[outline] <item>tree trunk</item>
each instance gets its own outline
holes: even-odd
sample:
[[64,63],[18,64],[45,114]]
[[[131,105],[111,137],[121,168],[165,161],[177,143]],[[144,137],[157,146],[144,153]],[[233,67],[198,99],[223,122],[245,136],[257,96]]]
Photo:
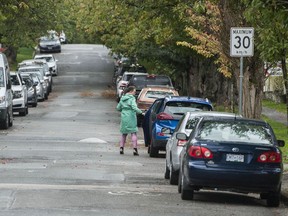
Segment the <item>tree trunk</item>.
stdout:
[[[243,73],[242,94],[243,92],[242,99],[242,104],[239,104],[239,99],[238,102],[238,107],[242,105],[242,114],[243,116],[248,118],[259,119],[261,118],[263,93],[264,81],[265,78],[262,65],[259,60],[259,58],[257,61],[257,56],[254,58],[246,58],[248,62],[249,63],[244,64],[243,68]],[[240,77],[240,70],[238,69],[236,73],[233,73],[236,75],[238,90],[239,92],[240,86],[240,81],[239,83]],[[244,60],[245,62],[245,57]]]

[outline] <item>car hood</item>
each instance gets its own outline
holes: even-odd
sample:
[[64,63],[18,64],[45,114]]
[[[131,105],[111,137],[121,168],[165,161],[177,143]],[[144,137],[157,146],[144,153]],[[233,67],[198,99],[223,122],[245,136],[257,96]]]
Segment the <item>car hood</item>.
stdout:
[[22,91],[22,87],[19,85],[12,85],[12,90],[15,91]]

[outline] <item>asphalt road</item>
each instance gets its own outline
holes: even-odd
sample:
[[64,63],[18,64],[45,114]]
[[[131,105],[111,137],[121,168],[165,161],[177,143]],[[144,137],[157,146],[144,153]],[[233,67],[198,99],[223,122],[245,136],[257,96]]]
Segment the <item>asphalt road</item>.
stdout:
[[109,88],[111,84],[113,69],[113,61],[108,55],[108,50],[101,45],[69,45],[63,45],[61,54],[54,54],[58,60],[60,70],[58,76],[54,77],[54,88],[47,101],[39,103],[38,108],[29,108],[29,113],[26,117],[14,116],[14,126],[6,131],[0,131],[0,216],[44,216],[48,215],[59,216],[109,216],[142,216],[155,215],[160,216],[187,215],[228,215],[262,215],[288,215],[288,208],[282,203],[279,208],[267,208],[265,202],[259,199],[258,195],[246,195],[230,193],[204,191],[196,193],[194,201],[182,201],[177,191],[177,187],[169,185],[168,181],[164,179],[164,158],[149,158],[147,150],[143,145],[143,134],[139,130],[140,156],[136,157],[132,155],[132,148],[126,147],[124,156],[118,153],[119,127],[119,113],[115,112],[116,103]]

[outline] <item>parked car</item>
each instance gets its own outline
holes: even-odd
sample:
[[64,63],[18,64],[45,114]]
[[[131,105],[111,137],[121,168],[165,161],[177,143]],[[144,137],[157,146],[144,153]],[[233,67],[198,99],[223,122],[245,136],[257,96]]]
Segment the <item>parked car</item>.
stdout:
[[163,75],[145,74],[147,75],[135,76],[137,75],[132,76],[128,83],[127,87],[131,86],[135,86],[136,88],[136,92],[135,96],[138,97],[139,94],[142,89],[142,88],[153,85],[160,86],[164,86],[173,87],[172,81],[171,80],[169,76]]
[[195,112],[188,112],[184,114],[184,115],[179,121],[176,128],[175,129],[173,134],[168,140],[166,146],[166,152],[165,175],[165,179],[169,179],[170,184],[175,185],[179,184],[178,183],[180,164],[179,157],[183,147],[186,143],[187,140],[177,139],[178,132],[179,133],[184,133],[188,138],[195,125],[195,123],[203,116],[229,116],[241,118],[239,117],[242,117],[233,113],[218,112],[210,111],[197,111]]
[[42,86],[44,94],[44,98],[45,100],[48,99],[48,93],[49,95],[48,88],[48,79],[45,78],[43,68],[40,67],[36,65],[23,65],[19,67],[18,70],[22,76],[23,73],[33,74],[37,75],[40,80],[40,83]]
[[25,83],[19,73],[15,71],[11,71],[10,74],[11,81],[12,85],[13,97],[13,112],[17,112],[22,116],[26,116],[28,113],[28,92]]
[[[21,77],[25,80],[26,79],[32,78],[33,82],[33,85],[37,86],[36,87],[37,98],[37,102],[40,101],[46,100],[45,99],[45,94],[42,83],[41,82],[39,75],[35,73],[20,73]],[[29,99],[28,102],[29,104]]]
[[32,74],[23,74],[21,75],[23,82],[24,80],[27,90],[28,104],[32,106],[33,107],[37,107],[38,103],[37,86],[42,84],[32,81],[34,80],[33,79]]
[[[263,121],[234,117],[212,116],[203,116],[197,122],[187,142],[184,146],[180,155],[180,168],[178,190],[181,194],[181,199],[186,200],[193,199],[194,191],[198,191],[202,189],[210,189],[225,190],[244,193],[259,193],[261,199],[267,199],[267,205],[275,207],[279,206],[280,200],[282,177],[283,169],[281,148],[286,144],[283,140],[277,140],[273,131],[269,124]],[[184,140],[188,138],[185,133],[179,133],[176,138]]]
[[56,60],[53,54],[38,54],[34,56],[34,59],[45,59],[49,67],[49,69],[53,76],[57,76],[58,74],[58,70],[57,61],[59,60]]
[[116,81],[116,84],[117,88],[116,86],[117,101],[119,102],[121,97],[122,97],[123,90],[127,87],[129,81],[133,75],[146,75],[146,73],[136,72],[124,72],[123,76],[119,76],[119,79],[117,83]]
[[32,66],[36,66],[42,69],[40,70],[43,71],[44,76],[44,80],[48,81],[47,82],[47,86],[48,96],[52,89],[53,81],[52,77],[52,73],[49,69],[49,66],[46,60],[47,59],[29,59],[25,60],[20,63],[19,64],[20,67]]
[[8,61],[6,55],[2,53],[0,53],[0,127],[3,129],[7,129],[13,125],[13,98],[11,82],[10,75],[10,69]]
[[212,104],[208,99],[192,97],[188,96],[167,96],[164,98],[160,98],[154,101],[154,102],[149,109],[145,114],[142,125],[143,129],[144,136],[145,146],[148,146],[148,152],[151,157],[157,157],[159,150],[166,151],[166,144],[169,137],[173,134],[174,130],[178,123],[180,119],[186,112],[201,111],[209,111],[213,110]]
[[40,53],[49,52],[61,52],[61,43],[58,37],[53,37],[55,38],[49,37],[42,37],[39,39],[38,46]]
[[[142,113],[146,114],[145,113],[150,107],[156,99],[165,97],[166,96],[179,96],[179,95],[178,91],[173,88],[164,86],[149,86],[151,87],[146,87],[141,90],[137,98],[137,104],[138,108],[142,110]],[[137,114],[137,124],[139,128],[142,124],[142,121],[144,116],[143,114],[139,114],[138,116]]]

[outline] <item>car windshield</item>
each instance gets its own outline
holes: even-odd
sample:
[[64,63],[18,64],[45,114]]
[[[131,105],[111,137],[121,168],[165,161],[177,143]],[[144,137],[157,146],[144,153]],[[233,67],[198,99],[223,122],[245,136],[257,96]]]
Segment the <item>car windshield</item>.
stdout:
[[0,87],[5,87],[5,83],[4,72],[2,67],[0,67]]
[[44,56],[46,57],[42,56],[44,57],[37,57],[34,59],[44,59],[48,62],[53,62],[53,61],[52,57]]
[[12,75],[10,76],[11,78],[12,85],[20,85],[20,83],[18,79],[17,75]]
[[182,115],[187,112],[200,111],[207,111],[211,110],[211,107],[209,105],[198,103],[186,101],[170,101],[172,102],[167,102],[165,107],[164,112],[173,115]]
[[162,98],[166,96],[170,96],[169,95],[173,96],[175,94],[171,91],[147,91],[146,96],[145,94],[145,98],[153,98],[157,99],[158,98]]
[[22,77],[22,78],[24,81],[26,86],[29,88],[32,86],[33,86],[33,81],[28,77]]
[[42,68],[19,68],[19,71],[22,73],[33,73],[38,74],[41,79],[44,79],[44,72]]
[[132,74],[126,75],[128,74],[124,75],[122,80],[125,81],[129,81],[133,75]]
[[235,142],[260,144],[271,145],[273,142],[271,131],[263,125],[248,122],[226,121],[206,121],[202,124],[201,129],[197,135],[197,138],[203,140],[223,141],[230,142]]
[[172,86],[172,85],[169,78],[164,76],[135,76],[133,79],[132,84],[136,86],[138,88],[142,86],[143,87],[149,85],[157,85]]

